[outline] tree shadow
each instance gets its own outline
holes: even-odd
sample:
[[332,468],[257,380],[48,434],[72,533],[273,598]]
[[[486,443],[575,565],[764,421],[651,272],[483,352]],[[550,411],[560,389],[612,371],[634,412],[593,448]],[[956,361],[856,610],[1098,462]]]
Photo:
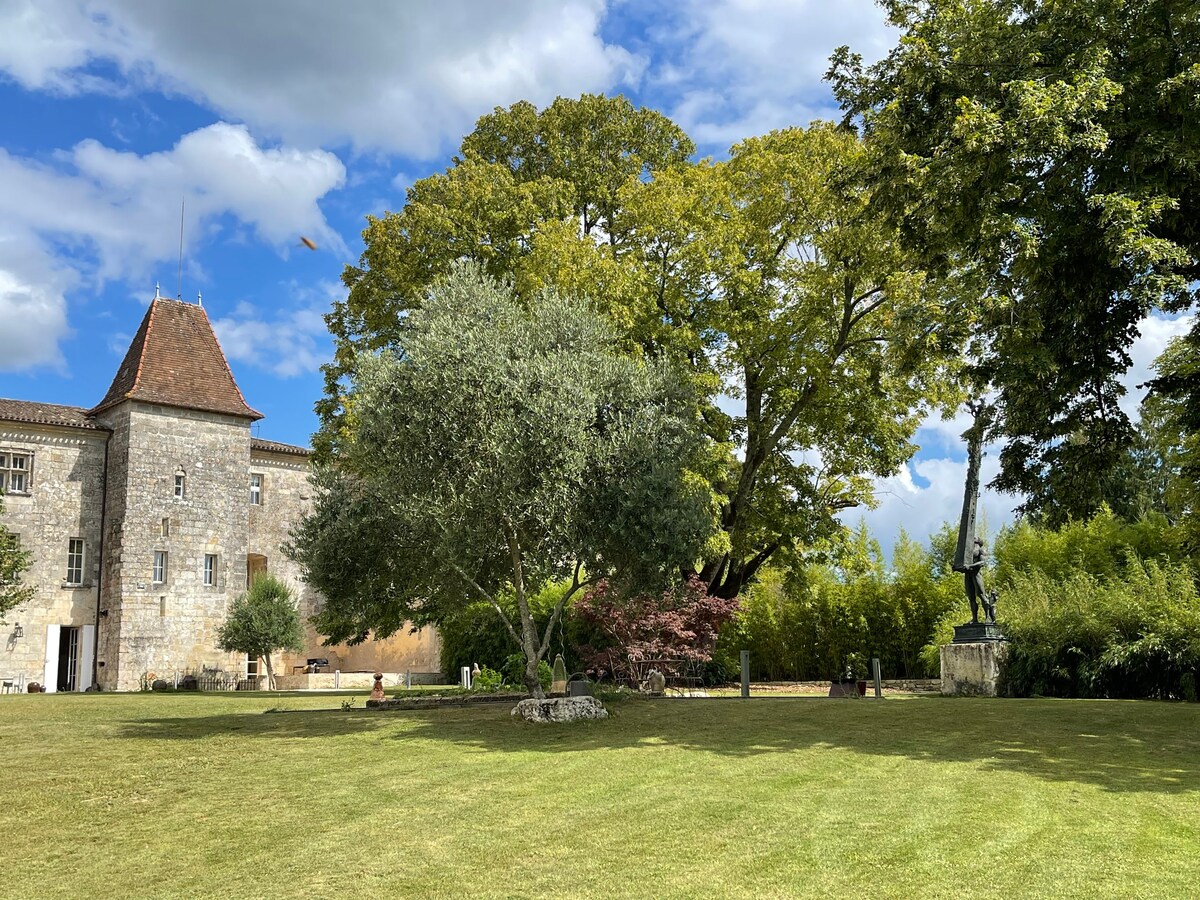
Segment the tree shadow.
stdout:
[[396,742],[441,742],[481,752],[567,754],[605,750],[658,750],[674,747],[736,758],[822,749],[854,755],[895,756],[922,761],[970,764],[976,778],[996,773],[1019,773],[1053,781],[1095,785],[1106,791],[1176,793],[1200,792],[1200,706],[1130,701],[1029,700],[924,698],[880,701],[827,700],[820,698],[755,698],[751,700],[633,700],[609,704],[610,720],[559,725],[530,725],[510,717],[508,704],[407,711],[312,710],[133,720],[122,723],[117,736],[130,739],[201,740],[218,734],[267,739],[318,739],[364,732],[388,732]]
[[215,736],[232,735],[249,738],[288,739],[317,739],[378,730],[390,725],[385,715],[360,709],[343,710],[333,709],[311,710],[275,710],[188,717],[181,716],[127,720],[121,723],[117,731],[118,738],[142,740],[205,740]]
[[1200,706],[1141,702],[924,698],[876,702],[832,701],[821,698],[759,698],[751,700],[682,700],[609,704],[616,721],[576,723],[562,726],[529,725],[497,715],[494,728],[480,728],[479,719],[418,713],[419,724],[396,737],[443,740],[488,751],[566,753],[611,749],[679,747],[726,756],[747,757],[820,748],[860,755],[899,756],[914,760],[970,764],[980,777],[1001,772],[1019,773],[1053,781],[1095,785],[1107,791],[1181,793],[1200,791]]

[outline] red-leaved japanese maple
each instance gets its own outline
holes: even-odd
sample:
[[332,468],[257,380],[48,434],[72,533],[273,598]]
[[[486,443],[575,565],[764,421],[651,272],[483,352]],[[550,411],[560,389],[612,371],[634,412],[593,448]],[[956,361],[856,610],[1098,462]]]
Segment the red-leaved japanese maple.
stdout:
[[641,683],[650,669],[657,668],[667,674],[681,674],[710,661],[720,627],[734,615],[739,607],[738,598],[728,599],[709,594],[704,583],[694,576],[685,582],[669,587],[660,594],[630,594],[620,591],[608,581],[602,579],[576,603],[573,611],[607,639],[602,647],[586,646],[579,648],[584,665],[599,677],[612,676],[614,680]]

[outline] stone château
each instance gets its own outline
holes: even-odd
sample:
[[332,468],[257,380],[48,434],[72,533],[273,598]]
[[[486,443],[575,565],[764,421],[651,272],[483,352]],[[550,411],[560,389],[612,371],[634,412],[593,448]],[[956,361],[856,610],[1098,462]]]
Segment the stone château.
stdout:
[[[230,604],[259,573],[270,571],[294,589],[305,622],[323,599],[301,581],[299,567],[281,552],[291,526],[302,515],[311,496],[308,449],[252,436],[252,424],[263,417],[243,398],[202,306],[155,296],[104,398],[90,408],[0,399],[0,485],[6,506],[0,526],[17,535],[33,561],[23,580],[37,589],[33,600],[9,612],[0,633],[0,677],[43,684],[47,690],[136,690],[152,679],[216,670],[247,684],[261,662],[218,651],[215,637]],[[331,671],[435,671],[438,666],[438,639],[430,630],[350,647],[325,645],[308,624],[306,649],[274,660],[276,672],[290,673],[311,658],[328,658]]]

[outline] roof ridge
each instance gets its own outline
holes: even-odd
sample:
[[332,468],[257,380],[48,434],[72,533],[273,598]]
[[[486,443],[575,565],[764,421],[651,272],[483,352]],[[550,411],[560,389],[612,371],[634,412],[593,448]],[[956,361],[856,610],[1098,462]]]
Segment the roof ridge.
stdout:
[[[223,350],[220,349],[219,339],[217,345],[220,352],[218,354],[226,372],[229,376],[234,389],[242,403],[250,410],[254,411],[245,398],[239,387],[233,374]],[[202,306],[198,306],[199,311],[216,340],[215,332],[205,310]]]
[[157,304],[152,300],[147,314],[145,334],[142,344],[142,350],[138,355],[137,367],[134,376],[133,382],[129,390],[124,394],[124,398],[128,398],[137,390],[141,377],[145,354],[144,350],[146,342],[149,340],[154,321],[154,316]]

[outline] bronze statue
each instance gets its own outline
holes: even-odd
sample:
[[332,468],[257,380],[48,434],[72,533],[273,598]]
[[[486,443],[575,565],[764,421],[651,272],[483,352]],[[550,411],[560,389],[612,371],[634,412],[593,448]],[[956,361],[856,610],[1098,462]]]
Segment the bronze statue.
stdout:
[[961,519],[953,566],[954,570],[963,573],[965,591],[972,613],[972,624],[979,625],[979,606],[983,606],[986,622],[995,624],[995,596],[986,592],[982,576],[986,555],[982,539],[976,535],[976,514],[979,492],[979,473],[984,433],[990,421],[991,411],[983,401],[973,401],[967,405],[974,416],[974,422],[965,434],[968,446],[968,466]]
[[982,569],[985,564],[986,556],[982,539],[977,537],[973,541],[973,549],[970,561],[960,569],[964,575],[964,587],[972,614],[972,624],[979,624],[979,606],[983,606],[986,622],[995,624],[995,591],[990,594],[985,590],[982,574]]

